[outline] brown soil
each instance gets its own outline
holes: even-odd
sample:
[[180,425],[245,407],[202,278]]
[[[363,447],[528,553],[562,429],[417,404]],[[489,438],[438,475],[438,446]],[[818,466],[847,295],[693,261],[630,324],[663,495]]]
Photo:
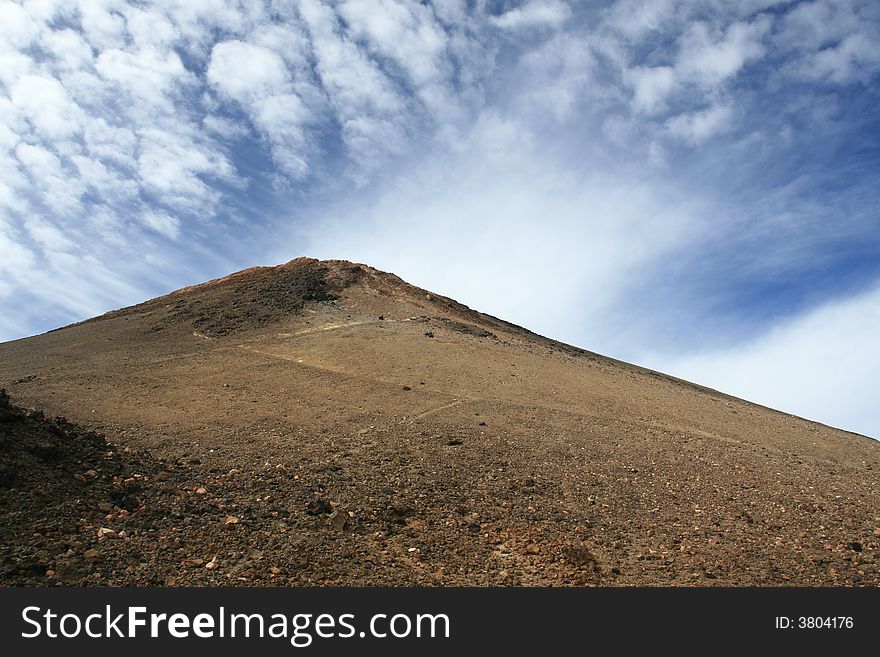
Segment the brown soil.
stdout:
[[0,448],[0,582],[5,584],[330,585],[878,585],[880,443],[755,405],[667,376],[554,342],[363,265],[300,259],[276,268],[255,268],[50,333],[0,345],[0,381],[17,404],[68,417],[76,425],[5,407]]

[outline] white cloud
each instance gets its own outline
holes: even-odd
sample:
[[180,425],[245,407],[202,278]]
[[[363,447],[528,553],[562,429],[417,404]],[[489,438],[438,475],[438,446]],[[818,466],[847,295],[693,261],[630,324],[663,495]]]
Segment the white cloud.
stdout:
[[693,24],[681,38],[676,70],[679,75],[688,80],[694,81],[710,89],[714,89],[739,72],[747,63],[763,56],[766,50],[762,40],[770,28],[770,20],[765,17],[759,17],[750,22],[734,22],[722,33],[716,33],[706,23],[700,22]]
[[811,55],[800,68],[801,75],[810,79],[827,81],[841,85],[849,84],[857,81],[866,83],[880,71],[880,41],[875,41],[863,34],[858,33],[848,36],[838,44],[821,50]]
[[619,0],[606,10],[608,25],[631,40],[640,39],[649,33],[657,30],[675,19],[674,4],[673,0]]
[[82,0],[76,4],[76,10],[86,40],[99,50],[107,51],[124,47],[126,33],[124,17],[116,11],[125,5],[124,3],[113,0]]
[[626,71],[626,78],[634,90],[633,106],[636,111],[651,114],[655,113],[664,109],[666,105],[666,100],[675,89],[677,84],[675,69],[670,66],[662,66],[650,67],[638,66]]
[[234,140],[246,136],[249,132],[248,128],[239,123],[220,116],[212,115],[208,115],[202,120],[202,124],[207,131],[225,140]]
[[[14,235],[11,229],[3,220],[0,215],[0,272],[7,273],[13,273],[19,271],[29,271],[35,263],[36,259],[32,251],[21,243],[20,238]],[[13,290],[8,288],[4,291],[8,294]],[[1,291],[0,296],[4,296]],[[1,285],[3,279],[0,279]]]
[[767,18],[758,18],[749,23],[737,22],[730,25],[723,31],[713,30],[704,22],[693,23],[678,40],[678,51],[674,61],[670,65],[647,66],[635,66],[624,71],[624,77],[633,90],[633,109],[646,115],[666,111],[669,99],[689,86],[696,87],[709,98],[716,97],[722,84],[740,72],[747,63],[764,55],[765,49],[762,40],[771,25]]
[[835,0],[816,0],[818,1],[800,3],[781,19],[778,40],[786,46],[815,52],[842,40],[848,35],[859,32],[861,22],[852,2],[839,2]]
[[76,250],[76,244],[58,228],[45,220],[37,216],[31,216],[25,222],[25,228],[32,239],[46,250],[56,252],[72,251]]
[[210,65],[207,72],[207,79],[223,93],[240,102],[248,104],[285,91],[289,88],[290,82],[285,63],[277,53],[264,47],[252,45],[236,40],[216,44],[212,51]]
[[833,301],[782,323],[754,340],[727,350],[677,358],[655,357],[649,359],[651,365],[677,375],[768,406],[880,438],[880,407],[877,403],[877,373],[880,368],[880,343],[876,338],[880,329],[880,289],[874,289],[844,301]]
[[63,86],[55,78],[33,75],[25,75],[17,80],[11,88],[11,100],[41,135],[50,140],[58,140],[69,139],[81,131],[84,115],[81,109],[71,100]]
[[41,27],[20,4],[4,0],[0,5],[0,40],[9,47],[19,49],[28,47],[40,34]]
[[70,158],[78,173],[81,181],[98,196],[109,202],[134,202],[138,199],[139,189],[137,182],[124,175],[120,175],[114,168],[106,166],[100,160],[78,155]]
[[422,4],[400,2],[396,0],[347,0],[339,5],[340,16],[346,21],[351,36],[365,41],[374,56],[389,60],[412,87],[416,97],[434,119],[443,127],[460,125],[465,111],[452,83],[455,63],[448,48],[450,38],[430,7]]
[[15,150],[16,156],[23,166],[30,175],[36,190],[40,191],[40,197],[49,209],[62,215],[66,215],[82,209],[80,198],[85,192],[85,187],[77,177],[70,174],[59,157],[50,151],[40,146],[24,143],[20,143]]
[[537,27],[557,26],[565,22],[571,15],[571,10],[568,4],[560,0],[527,0],[522,5],[490,19],[493,24],[500,28],[508,30],[519,30]]
[[183,211],[196,211],[205,205],[215,203],[219,193],[205,181],[206,176],[219,179],[230,178],[233,174],[230,164],[226,158],[205,147],[192,136],[156,128],[142,129],[139,136],[140,154],[138,158],[138,175],[143,186],[149,192],[157,195],[160,202]]
[[179,236],[180,230],[180,221],[164,212],[147,211],[141,214],[141,220],[149,227],[163,235],[171,239],[175,239]]
[[733,111],[731,107],[724,105],[716,105],[703,110],[678,115],[668,120],[665,125],[669,134],[693,145],[699,145],[715,135],[730,130],[733,117]]
[[588,38],[559,33],[539,47],[526,53],[520,61],[525,78],[522,82],[525,89],[520,95],[526,112],[533,111],[536,115],[552,116],[561,123],[577,115],[583,104],[597,101],[599,96],[609,93],[594,82],[598,66]]
[[338,19],[329,8],[314,0],[302,0],[300,11],[308,27],[319,77],[341,126],[342,137],[353,161],[368,171],[372,171],[387,160],[387,154],[402,152],[404,146],[407,119],[406,101],[393,82],[351,41],[341,34]]
[[406,71],[413,83],[419,86],[447,76],[448,61],[443,57],[446,46],[446,33],[435,21],[430,8],[423,5],[402,3],[391,0],[346,0],[339,5],[340,14],[347,22],[355,37],[367,39],[376,51],[391,58]]
[[274,158],[284,171],[295,177],[301,177],[308,172],[305,149],[305,137],[304,130],[311,117],[308,109],[295,92],[284,60],[274,50],[233,40],[214,45],[207,74],[209,82],[224,95],[238,102],[245,108],[254,124],[271,144]]
[[84,132],[85,143],[90,154],[104,163],[128,170],[133,170],[136,166],[135,156],[138,140],[133,130],[129,128],[111,125],[105,118],[97,118],[88,123]]
[[0,42],[0,82],[8,89],[12,87],[19,78],[33,72],[34,68],[34,62],[29,56],[18,51],[8,50],[2,42]]
[[53,55],[56,65],[62,69],[77,70],[90,68],[94,63],[94,55],[91,47],[78,33],[71,29],[63,29],[46,32],[40,44]]
[[152,112],[159,108],[169,113],[173,111],[173,96],[181,93],[187,84],[192,82],[191,74],[184,67],[178,54],[173,51],[162,51],[155,47],[148,46],[140,50],[130,51],[118,49],[105,50],[98,56],[95,68],[104,79],[114,83],[125,93],[130,94],[133,104],[132,109],[140,113],[139,105],[145,105],[148,117],[156,117]]

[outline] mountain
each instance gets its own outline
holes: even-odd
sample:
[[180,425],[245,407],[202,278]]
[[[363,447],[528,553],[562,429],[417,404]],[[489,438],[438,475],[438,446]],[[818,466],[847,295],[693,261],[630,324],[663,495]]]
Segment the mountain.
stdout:
[[880,443],[737,399],[697,385],[542,337],[362,264],[301,258],[277,267],[253,268],[41,335],[0,345],[0,384],[10,395],[0,399],[0,582],[5,584],[328,585],[878,585],[880,573],[875,557],[880,543]]

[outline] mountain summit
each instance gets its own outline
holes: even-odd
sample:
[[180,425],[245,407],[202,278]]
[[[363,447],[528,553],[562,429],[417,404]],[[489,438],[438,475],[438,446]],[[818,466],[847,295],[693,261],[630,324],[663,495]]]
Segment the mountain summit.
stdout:
[[253,268],[48,333],[0,345],[0,384],[10,395],[2,398],[0,460],[0,582],[8,584],[333,585],[880,585],[875,553],[880,547],[880,443],[740,400],[703,387],[547,339],[365,265],[301,258],[277,267]]

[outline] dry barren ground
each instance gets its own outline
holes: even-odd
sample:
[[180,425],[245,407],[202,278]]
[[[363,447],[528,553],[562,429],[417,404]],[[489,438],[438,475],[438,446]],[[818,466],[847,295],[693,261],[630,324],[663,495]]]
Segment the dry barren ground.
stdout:
[[760,407],[663,375],[556,343],[362,265],[301,259],[276,268],[253,269],[41,336],[0,345],[0,385],[10,393],[0,424],[0,581],[4,584],[329,585],[878,585],[880,576],[876,555],[880,542],[880,442]]

